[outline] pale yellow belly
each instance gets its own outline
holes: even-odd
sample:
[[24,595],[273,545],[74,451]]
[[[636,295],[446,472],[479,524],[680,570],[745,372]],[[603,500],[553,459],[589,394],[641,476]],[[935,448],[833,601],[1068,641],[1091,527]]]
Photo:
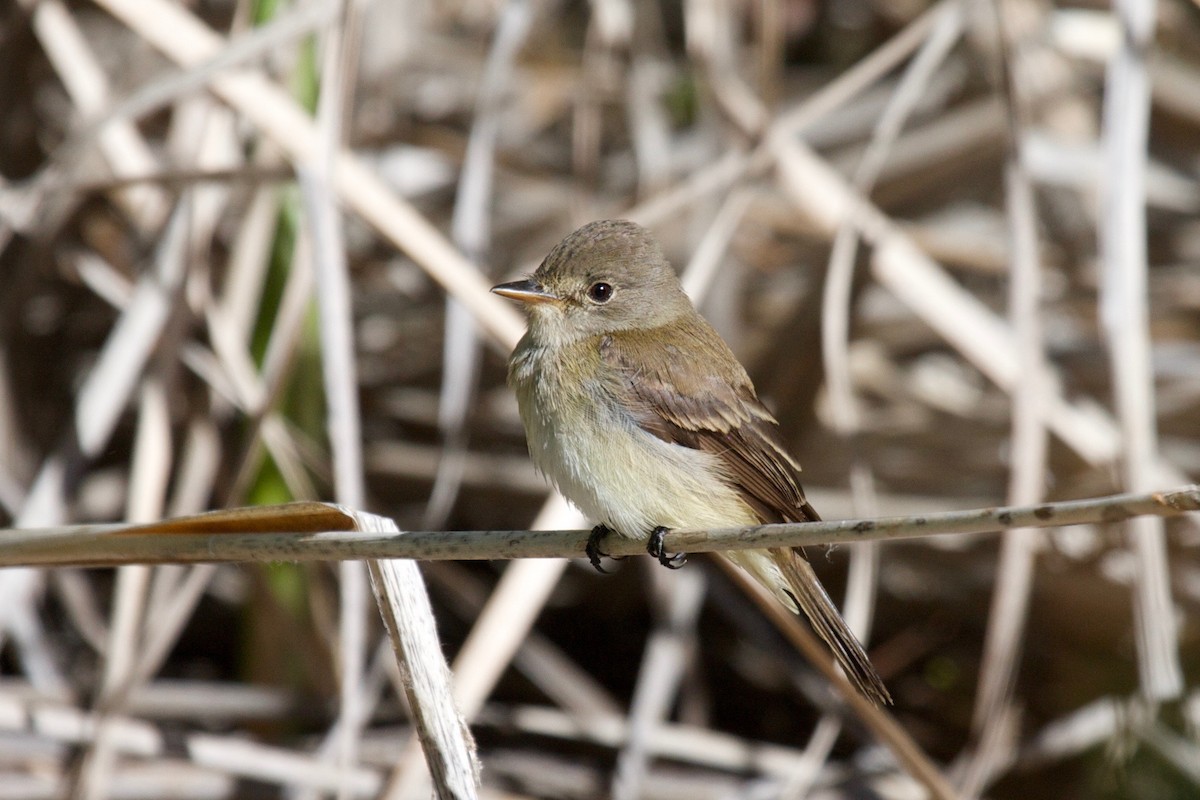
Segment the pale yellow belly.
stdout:
[[722,477],[716,458],[707,453],[666,442],[642,430],[625,410],[611,400],[592,402],[592,397],[604,398],[602,392],[562,391],[543,371],[516,386],[531,456],[538,469],[552,480],[564,496],[595,521],[631,538],[645,539],[655,527],[680,528],[704,528],[739,525],[758,521],[750,509]]
[[[673,529],[709,529],[759,523],[758,518],[723,478],[717,461],[711,454],[663,441],[639,428],[631,416],[613,401],[592,400],[605,397],[594,385],[565,390],[546,370],[527,364],[514,370],[513,380],[533,462],[569,500],[591,519],[626,537],[645,540],[657,526]],[[784,589],[787,584],[771,556],[764,550],[731,551],[724,555],[756,577],[789,607],[796,607]]]

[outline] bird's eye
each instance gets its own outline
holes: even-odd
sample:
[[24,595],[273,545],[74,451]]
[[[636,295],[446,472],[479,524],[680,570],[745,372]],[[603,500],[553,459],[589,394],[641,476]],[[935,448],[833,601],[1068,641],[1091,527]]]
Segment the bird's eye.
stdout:
[[612,285],[605,282],[595,282],[588,288],[587,293],[588,297],[593,301],[597,303],[605,303],[610,300],[614,292]]

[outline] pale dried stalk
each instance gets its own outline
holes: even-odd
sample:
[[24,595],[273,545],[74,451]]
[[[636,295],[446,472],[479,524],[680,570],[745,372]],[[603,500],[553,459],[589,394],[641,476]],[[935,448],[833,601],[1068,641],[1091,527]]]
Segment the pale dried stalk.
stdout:
[[[1003,68],[1009,106],[1010,151],[1005,172],[1006,204],[1011,237],[1009,309],[1024,377],[1012,391],[1012,465],[1007,499],[1013,504],[1038,503],[1044,496],[1048,438],[1045,424],[1049,375],[1043,350],[1041,317],[1042,279],[1034,189],[1022,155],[1030,90],[1019,83],[1023,41],[1010,32],[1005,16],[1032,12],[1031,6],[1011,0],[996,7],[1002,52],[1007,54]],[[1019,529],[1005,533],[988,622],[972,724],[976,745],[962,788],[968,797],[976,797],[1011,758],[1014,741],[1003,735],[1013,733],[1014,710],[1012,702],[1033,579],[1036,551],[1042,540],[1035,530]]]
[[[664,723],[658,727],[648,745],[648,755],[671,762],[746,775],[760,775],[769,779],[785,779],[801,767],[804,757],[800,751],[774,743],[747,740],[705,728],[676,723]],[[538,736],[617,749],[628,737],[628,720],[620,714],[598,712],[583,720],[557,709],[538,706],[488,706],[480,716],[480,723],[508,730],[514,729]],[[897,794],[888,796],[906,797],[909,795]]]
[[[120,525],[90,525],[53,528],[0,530],[0,566],[92,566],[137,563],[180,563],[277,560],[302,561],[379,558],[430,560],[497,560],[519,558],[579,557],[584,551],[589,530],[479,531],[406,532],[404,536],[314,528],[291,521],[322,504],[298,503],[261,509],[286,521],[268,529],[239,525],[236,519],[249,510],[238,509],[139,527]],[[750,526],[706,531],[671,531],[664,540],[671,552],[711,552],[772,547],[810,547],[868,541],[891,541],[947,535],[990,533],[1024,527],[1045,528],[1079,524],[1115,523],[1141,516],[1177,516],[1200,510],[1200,486],[1193,485],[1170,491],[1121,495],[1019,507],[997,507],[911,516]],[[603,546],[613,555],[636,555],[644,553],[644,543],[622,537],[610,537]]]
[[[95,738],[74,778],[72,796],[87,799],[106,797],[109,793],[117,754],[108,723],[108,715],[123,709],[135,679],[137,655],[140,650],[151,570],[145,566],[123,566],[118,572],[99,696],[96,704],[99,715]],[[165,388],[160,381],[147,377],[142,387],[131,479],[132,490],[129,495],[126,516],[131,522],[146,521],[161,515],[165,502],[171,455],[170,421]]]
[[[105,342],[97,362],[86,377],[75,404],[75,441],[69,441],[44,461],[17,518],[17,525],[54,524],[65,515],[68,466],[79,454],[94,455],[106,444],[164,327],[184,276],[187,203],[178,204],[159,248],[154,269],[140,280],[126,308]],[[33,607],[42,583],[40,574],[25,570],[10,570],[0,575],[0,629],[12,635],[20,650],[29,676],[52,686],[62,682],[58,666],[41,645],[37,633],[41,627]]]
[[[108,80],[87,40],[64,3],[58,0],[22,1],[30,7],[34,29],[42,46],[85,123],[109,106]],[[157,171],[158,161],[133,122],[121,119],[109,121],[94,132],[99,148],[116,177],[134,177]],[[155,231],[165,219],[169,210],[169,200],[165,192],[154,186],[134,186],[116,192],[115,197],[142,231]]]
[[633,800],[645,796],[645,780],[652,753],[651,743],[658,728],[665,723],[673,705],[694,645],[697,622],[705,597],[705,583],[701,572],[680,574],[669,586],[660,580],[655,606],[662,611],[647,642],[630,706],[626,739],[618,755],[612,783],[612,797],[616,800]]
[[[834,429],[852,449],[850,484],[856,514],[875,514],[878,507],[873,473],[854,448],[862,424],[849,364],[851,294],[859,233],[848,216],[838,228],[831,250],[822,300],[821,339],[824,370]],[[906,70],[878,122],[871,141],[854,173],[855,190],[868,198],[895,142],[934,74],[961,35],[964,12],[958,3],[943,3],[929,35]],[[843,613],[848,624],[863,643],[870,639],[879,555],[876,545],[855,548],[851,557]],[[829,714],[824,714],[805,751],[806,767],[789,782],[789,797],[802,797],[818,774],[817,766],[827,759],[841,729],[840,721]]]
[[[1150,95],[1146,56],[1154,40],[1155,0],[1118,0],[1116,7],[1123,34],[1121,46],[1109,65],[1104,108],[1104,139],[1108,166],[1104,197],[1104,211],[1099,222],[1099,250],[1104,273],[1100,313],[1110,354],[1116,408],[1120,422],[1121,465],[1124,487],[1131,491],[1146,490],[1156,479],[1159,460],[1148,308],[1145,202],[1145,166],[1148,143]],[[1129,545],[1138,557],[1138,576],[1133,590],[1141,688],[1150,699],[1163,700],[1178,697],[1183,684],[1171,595],[1164,531],[1160,521],[1150,518],[1128,523]]]
[[442,658],[431,609],[417,565],[410,561],[384,560],[369,562],[371,578],[401,672],[402,682],[413,718],[439,798],[475,798],[479,784],[479,765],[475,759],[474,744],[467,724],[454,707],[451,697],[449,670]]
[[[525,327],[518,313],[489,293],[490,285],[477,268],[460,254],[428,220],[386,186],[376,173],[347,149],[338,149],[332,185],[343,205],[360,216],[411,257],[450,294],[463,303],[498,341],[510,346],[515,344]],[[281,87],[252,70],[214,76],[210,89],[259,128],[295,163],[312,163],[320,151],[315,123]],[[227,42],[183,8],[161,0],[95,0],[169,58],[183,66],[194,67],[218,56]]]
[[[500,128],[500,118],[513,76],[516,57],[524,42],[534,17],[532,5],[522,0],[508,3],[500,14],[475,108],[475,117],[468,140],[451,222],[451,233],[454,242],[471,261],[484,264],[491,248],[490,210],[493,197],[496,146]],[[470,311],[452,297],[447,297],[438,424],[444,443],[423,519],[423,527],[441,527],[458,497],[468,463],[466,422],[478,380],[481,351],[478,329]]]
[[808,98],[772,121],[764,144],[751,153],[730,150],[714,163],[690,175],[674,187],[628,210],[623,216],[651,228],[670,219],[682,209],[718,192],[725,190],[748,174],[757,172],[769,166],[772,160],[768,143],[772,137],[802,135],[806,129],[844,105],[883,77],[905,59],[925,41],[931,28],[947,4],[958,0],[945,0],[927,11],[886,42]]
[[[829,164],[798,139],[774,138],[774,149],[785,188],[795,205],[823,230],[832,233],[847,215],[853,218],[862,235],[875,248],[871,264],[874,277],[901,300],[1001,389],[1010,393],[1021,376],[1015,340],[1009,327],[980,300],[961,287],[883,212],[861,196]],[[1091,465],[1108,466],[1116,457],[1120,446],[1118,432],[1109,416],[1080,402],[1070,402],[1058,391],[1048,393],[1047,426]],[[1160,459],[1155,464],[1160,481],[1185,483],[1188,479],[1177,469]]]
[[[322,376],[327,409],[326,428],[332,459],[335,499],[349,507],[362,507],[366,497],[350,285],[342,219],[336,207],[332,186],[337,154],[343,147],[343,122],[353,89],[353,52],[347,52],[346,44],[354,40],[353,17],[344,1],[339,5],[339,24],[325,30],[321,86],[317,115],[317,145],[314,159],[296,166],[307,217],[318,309]],[[339,710],[329,733],[331,746],[324,753],[346,777],[358,758],[358,743],[370,711],[361,706],[359,687],[363,684],[367,643],[367,571],[361,563],[348,561],[339,565],[339,602],[338,614]],[[338,787],[338,799],[345,800],[350,790],[348,779]],[[386,592],[380,587],[381,612]]]
[[[598,715],[619,715],[622,706],[600,683],[545,636],[530,626],[521,635],[512,637],[518,642],[511,664],[543,693],[554,706],[582,720]],[[485,580],[459,565],[448,562],[427,562],[423,567],[424,577],[436,585],[442,602],[450,604],[455,615],[463,619],[477,619],[485,606],[499,605],[493,600],[495,593]],[[465,674],[478,675],[485,669],[495,671],[494,663],[501,659],[482,660],[480,668],[472,669],[464,652],[461,650],[451,669],[455,676],[457,697],[478,694],[463,685]],[[508,642],[499,638],[499,630],[488,631],[496,635],[477,648],[509,646]],[[499,616],[506,610],[502,607],[495,615]],[[554,561],[566,567],[567,561]],[[472,715],[472,724],[479,717]]]
[[[1036,503],[1043,495],[1047,443],[1044,425],[1046,370],[1042,354],[1038,306],[1041,296],[1032,188],[1026,175],[1018,175],[1018,166],[1011,162],[1006,173],[1013,233],[1013,271],[1010,306],[1026,375],[1013,392],[1013,466],[1008,497],[1012,503]],[[1037,550],[1042,544],[1042,537],[1033,529],[1015,529],[1005,533],[989,615],[972,726],[979,743],[988,740],[988,734],[1004,727],[998,723],[1010,714],[1017,669],[1023,649],[1023,639]],[[1011,754],[986,748],[979,745],[974,783],[963,788],[968,797],[975,797]],[[1003,751],[1013,743],[996,742],[996,747]]]
[[[480,768],[475,756],[474,742],[466,722],[456,707],[452,696],[450,671],[442,655],[432,611],[418,567],[412,561],[383,560],[367,562],[372,585],[399,666],[405,695],[438,799],[476,798],[480,782]],[[354,514],[357,530],[399,534],[393,521],[373,515]]]
[[[128,716],[116,716],[105,718],[40,696],[36,700],[23,702],[14,697],[4,696],[0,698],[0,729],[10,734],[27,734],[46,741],[72,745],[88,744],[95,741],[103,724],[118,756],[165,760],[180,748],[195,768],[216,774],[247,778],[288,788],[309,788],[328,793],[336,788],[340,777],[334,768],[309,757],[279,748],[255,744],[237,736],[218,736],[194,733],[168,737],[153,724]],[[353,796],[364,798],[376,797],[381,781],[377,770],[359,767],[351,775]],[[231,711],[223,703],[215,705],[220,715]],[[176,788],[163,793],[174,795]]]
[[[536,620],[567,565],[564,559],[535,559],[509,565],[497,586],[492,592],[460,650],[453,665],[453,694],[455,702],[466,720],[473,719],[520,648],[527,640]],[[394,800],[402,800],[417,791],[424,777],[414,766],[420,754],[410,745],[396,761],[385,797]],[[533,524],[534,528],[558,524],[581,524],[582,518],[556,493],[552,493]]]

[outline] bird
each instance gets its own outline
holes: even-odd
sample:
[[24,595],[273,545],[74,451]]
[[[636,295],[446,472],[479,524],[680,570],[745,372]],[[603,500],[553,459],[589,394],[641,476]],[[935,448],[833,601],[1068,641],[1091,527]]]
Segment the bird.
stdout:
[[[683,555],[666,553],[662,542],[666,531],[820,520],[800,486],[800,466],[784,444],[777,421],[759,399],[748,374],[723,339],[695,309],[659,245],[646,229],[627,220],[601,220],[584,225],[557,243],[529,278],[497,285],[491,291],[524,305],[529,325],[509,360],[508,381],[515,393],[533,464],[566,498],[597,523],[588,541],[587,556],[599,570],[602,541],[610,534],[647,541],[647,551],[667,567],[682,567]],[[788,608],[803,613],[857,690],[876,704],[889,704],[892,698],[859,641],[843,619],[800,548],[776,547],[720,554],[753,576]]]

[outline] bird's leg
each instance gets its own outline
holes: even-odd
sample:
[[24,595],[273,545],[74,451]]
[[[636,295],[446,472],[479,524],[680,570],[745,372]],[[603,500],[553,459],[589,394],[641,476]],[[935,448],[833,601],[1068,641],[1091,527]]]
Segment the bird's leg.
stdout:
[[669,529],[663,526],[658,526],[652,531],[647,544],[647,552],[658,560],[661,565],[670,569],[678,569],[686,563],[686,555],[682,553],[666,554],[664,547],[664,538]]
[[[601,549],[601,542],[613,531],[601,523],[593,528],[588,538],[585,551],[591,565],[600,573],[609,574],[601,565],[601,557],[612,557]],[[614,558],[620,561],[624,556]]]

